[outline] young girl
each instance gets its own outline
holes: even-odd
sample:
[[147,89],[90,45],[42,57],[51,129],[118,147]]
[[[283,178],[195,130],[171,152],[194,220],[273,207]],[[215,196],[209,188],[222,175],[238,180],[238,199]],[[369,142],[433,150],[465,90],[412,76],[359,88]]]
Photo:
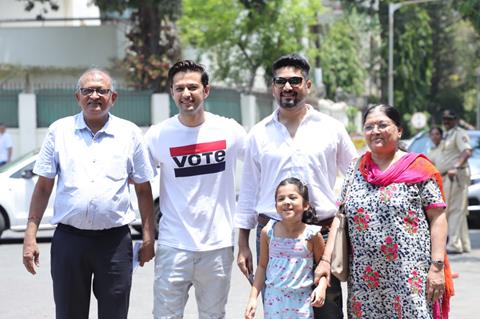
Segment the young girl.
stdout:
[[318,226],[308,225],[302,222],[302,216],[314,212],[308,201],[308,189],[301,181],[295,178],[286,178],[277,187],[275,196],[276,204],[276,209],[283,221],[270,221],[263,229],[261,235],[260,257],[244,318],[250,319],[254,318],[257,305],[257,298],[265,284],[264,305],[264,318],[268,319],[295,318],[313,318],[313,306],[320,307],[324,303],[327,284],[326,278],[322,277],[317,287],[312,292],[314,264],[319,262],[325,245]]

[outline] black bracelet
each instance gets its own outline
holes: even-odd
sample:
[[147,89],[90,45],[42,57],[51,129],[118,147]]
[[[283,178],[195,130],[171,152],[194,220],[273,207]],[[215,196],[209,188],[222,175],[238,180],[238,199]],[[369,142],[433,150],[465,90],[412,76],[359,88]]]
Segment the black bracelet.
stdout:
[[320,261],[323,261],[329,264],[331,263],[330,260],[327,259],[323,257],[321,257]]

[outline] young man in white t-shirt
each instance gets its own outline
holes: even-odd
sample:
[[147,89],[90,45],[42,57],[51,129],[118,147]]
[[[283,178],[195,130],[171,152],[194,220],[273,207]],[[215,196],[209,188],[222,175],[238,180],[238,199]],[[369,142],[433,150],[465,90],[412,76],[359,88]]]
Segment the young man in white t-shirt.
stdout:
[[162,215],[159,226],[159,235],[156,254],[154,292],[154,318],[182,318],[189,288],[194,285],[200,318],[224,318],[232,268],[234,237],[233,216],[235,209],[235,172],[236,160],[243,155],[244,141],[246,134],[244,128],[232,119],[225,118],[205,111],[204,102],[210,91],[207,74],[203,66],[189,60],[178,62],[170,68],[168,77],[170,82],[171,94],[179,110],[179,114],[151,127],[146,135],[146,141],[153,158],[160,167],[160,208]]

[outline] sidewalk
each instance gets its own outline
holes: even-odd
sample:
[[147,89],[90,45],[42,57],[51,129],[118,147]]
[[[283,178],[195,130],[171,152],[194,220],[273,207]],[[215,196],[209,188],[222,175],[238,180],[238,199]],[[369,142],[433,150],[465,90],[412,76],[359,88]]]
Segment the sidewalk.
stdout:
[[452,299],[450,319],[471,319],[480,318],[479,304],[480,302],[480,230],[470,230],[470,235],[472,247],[472,251],[468,254],[454,255],[449,255],[452,270],[459,273],[459,278],[454,279],[455,295]]

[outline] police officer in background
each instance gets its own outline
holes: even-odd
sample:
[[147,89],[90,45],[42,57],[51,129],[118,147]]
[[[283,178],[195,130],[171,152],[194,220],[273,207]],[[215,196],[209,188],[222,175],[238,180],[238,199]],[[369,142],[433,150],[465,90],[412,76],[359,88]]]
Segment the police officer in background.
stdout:
[[458,254],[471,251],[471,248],[467,222],[468,208],[468,186],[470,183],[470,169],[468,163],[468,159],[472,154],[472,148],[469,143],[469,137],[466,131],[458,126],[458,116],[451,110],[445,110],[442,114],[442,118],[445,131],[444,140],[440,147],[440,159],[435,164],[442,175],[447,204],[448,236],[447,252],[453,254]]

